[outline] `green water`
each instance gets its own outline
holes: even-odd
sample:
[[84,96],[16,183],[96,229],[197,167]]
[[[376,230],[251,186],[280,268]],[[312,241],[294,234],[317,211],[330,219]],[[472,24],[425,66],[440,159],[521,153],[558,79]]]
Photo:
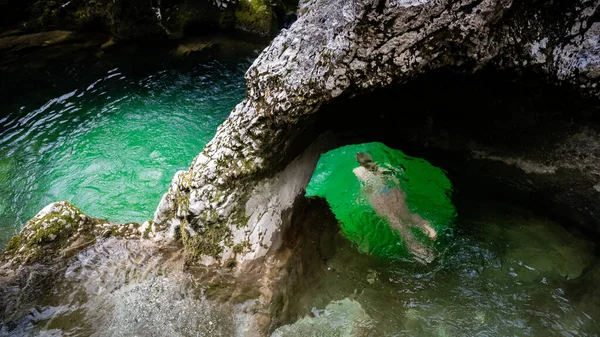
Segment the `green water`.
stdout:
[[[359,165],[355,157],[357,153],[368,153],[377,166],[385,171],[386,180],[384,190],[399,188],[406,194],[406,203],[411,212],[418,214],[430,223],[437,232],[445,232],[452,226],[456,212],[451,200],[452,185],[443,171],[425,160],[408,156],[401,151],[390,148],[381,143],[367,143],[346,146],[327,152],[321,156],[307,189],[306,196],[318,196],[326,199],[340,224],[343,232],[347,238],[356,244],[358,250],[364,253],[390,258],[407,256],[403,238],[392,228],[386,220],[377,214],[364,191],[364,185],[352,171]],[[377,193],[390,193],[385,191],[377,191]]]
[[0,123],[0,248],[30,218],[51,201],[68,200],[90,215],[120,222],[150,220],[156,207],[176,171],[187,168],[193,159],[213,136],[217,127],[244,96],[243,74],[256,54],[253,50],[217,58],[210,56],[183,59],[171,56],[163,45],[132,51],[137,46],[127,46],[101,58],[91,55],[72,64],[58,62],[44,70],[22,72],[22,79],[4,79]]

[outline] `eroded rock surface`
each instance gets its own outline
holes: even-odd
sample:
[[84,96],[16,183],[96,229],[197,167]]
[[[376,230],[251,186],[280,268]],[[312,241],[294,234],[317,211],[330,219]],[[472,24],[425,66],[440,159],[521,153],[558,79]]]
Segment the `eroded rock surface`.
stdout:
[[20,234],[14,236],[10,241],[1,257],[0,262],[16,266],[20,266],[53,261],[72,255],[84,247],[94,243],[97,238],[114,236],[133,237],[141,237],[139,230],[140,225],[135,223],[121,225],[105,220],[89,217],[67,201],[51,203],[43,209],[33,218],[25,224]]
[[20,234],[14,236],[9,243],[0,257],[0,314],[0,336],[16,328],[13,324],[31,309],[27,305],[57,290],[55,282],[56,278],[60,276],[72,258],[82,251],[109,237],[117,237],[122,240],[129,239],[138,239],[144,236],[143,227],[136,223],[124,224],[117,224],[106,220],[89,217],[67,201],[51,203],[43,209],[33,218],[25,224]]
[[[163,198],[154,218],[155,230],[179,227],[187,249],[195,256],[210,256],[206,261],[257,258],[265,254],[277,240],[276,232],[285,227],[284,209],[291,207],[290,202],[278,203],[275,208],[271,199],[265,197],[261,204],[253,202],[266,185],[277,184],[281,176],[275,173],[290,170],[299,147],[306,147],[312,139],[300,135],[309,131],[319,108],[337,98],[355,95],[394,83],[403,83],[421,74],[443,67],[451,67],[468,72],[490,65],[498,68],[533,69],[552,82],[557,82],[576,87],[584,95],[598,96],[600,91],[597,87],[600,49],[598,44],[600,24],[598,20],[600,1],[583,1],[535,4],[507,0],[457,1],[372,1],[313,0],[300,3],[298,20],[288,30],[284,30],[258,58],[247,72],[247,98],[237,106],[187,172],[179,172],[174,179],[169,191]],[[262,225],[263,215],[277,225]],[[311,170],[314,165],[306,162],[305,170]],[[255,214],[259,208],[262,214]]]

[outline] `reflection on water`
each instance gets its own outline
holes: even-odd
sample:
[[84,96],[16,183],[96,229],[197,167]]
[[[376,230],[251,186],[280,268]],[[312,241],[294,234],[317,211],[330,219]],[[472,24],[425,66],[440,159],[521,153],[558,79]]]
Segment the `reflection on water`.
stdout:
[[174,247],[170,250],[160,252],[152,243],[141,241],[126,241],[111,238],[79,254],[69,266],[60,272],[52,286],[52,291],[29,303],[21,303],[20,315],[13,316],[14,321],[0,328],[0,335],[8,335],[97,336],[230,336],[234,334],[235,326],[230,306],[206,300],[201,290],[195,286],[194,280],[182,270],[183,263],[180,247]]

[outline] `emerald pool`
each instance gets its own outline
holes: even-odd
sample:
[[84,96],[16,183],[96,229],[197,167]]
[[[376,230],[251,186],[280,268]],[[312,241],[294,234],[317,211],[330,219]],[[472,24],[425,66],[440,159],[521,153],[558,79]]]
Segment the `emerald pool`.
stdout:
[[177,170],[187,169],[193,159],[213,136],[217,127],[243,98],[245,91],[243,76],[259,49],[250,47],[243,48],[223,47],[215,52],[207,52],[181,56],[173,53],[178,48],[167,45],[127,45],[109,50],[103,55],[85,55],[71,63],[68,55],[41,69],[30,69],[27,64],[17,65],[23,68],[18,78],[8,74],[3,75],[0,127],[0,247],[4,246],[10,237],[18,232],[23,224],[46,205],[54,201],[68,200],[88,214],[118,222],[140,222],[151,219],[155,208]]

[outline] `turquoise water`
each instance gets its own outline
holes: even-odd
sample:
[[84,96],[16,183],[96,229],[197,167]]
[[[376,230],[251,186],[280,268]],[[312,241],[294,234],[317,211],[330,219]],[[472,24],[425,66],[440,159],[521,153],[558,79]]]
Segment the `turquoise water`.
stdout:
[[154,55],[141,51],[119,54],[98,60],[93,56],[80,64],[56,66],[30,75],[24,71],[24,81],[36,81],[37,85],[21,85],[16,80],[10,88],[6,85],[0,121],[0,247],[43,207],[52,201],[68,200],[90,215],[119,222],[144,221],[151,218],[156,206],[176,171],[186,168],[214,134],[218,125],[227,117],[233,107],[242,100],[245,91],[243,75],[255,55],[254,51],[216,59],[210,56],[184,59],[173,57],[166,53]]

